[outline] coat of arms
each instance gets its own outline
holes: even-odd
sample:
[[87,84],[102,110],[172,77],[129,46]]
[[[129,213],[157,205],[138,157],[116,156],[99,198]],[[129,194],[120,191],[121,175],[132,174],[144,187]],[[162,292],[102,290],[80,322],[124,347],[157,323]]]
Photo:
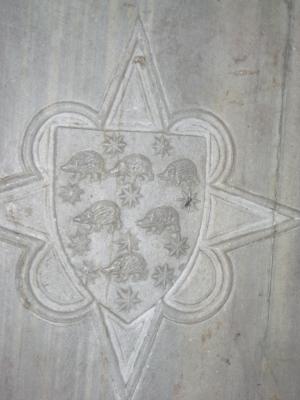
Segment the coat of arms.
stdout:
[[233,249],[277,232],[284,231],[299,224],[299,212],[229,186],[226,181],[232,167],[234,154],[232,140],[226,125],[212,113],[200,109],[171,114],[144,28],[139,19],[123,60],[115,74],[100,112],[79,103],[58,103],[43,109],[31,122],[24,137],[22,155],[24,173],[2,180],[0,189],[3,208],[1,238],[21,248],[22,254],[17,269],[17,286],[25,306],[45,320],[66,324],[92,315],[100,340],[107,340],[116,387],[116,399],[132,399],[163,317],[179,323],[200,322],[213,316],[226,303],[233,285],[233,271],[228,253]]

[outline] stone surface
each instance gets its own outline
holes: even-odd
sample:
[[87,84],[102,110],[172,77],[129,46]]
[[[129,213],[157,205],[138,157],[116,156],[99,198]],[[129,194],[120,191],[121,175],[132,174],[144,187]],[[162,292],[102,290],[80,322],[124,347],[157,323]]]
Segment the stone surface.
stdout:
[[120,1],[1,0],[0,31],[1,66],[0,206],[0,398],[4,400],[151,400],[155,399],[178,400],[298,400],[300,396],[299,303],[300,284],[298,243],[300,222],[299,93],[299,4],[292,0],[235,1],[231,0]]

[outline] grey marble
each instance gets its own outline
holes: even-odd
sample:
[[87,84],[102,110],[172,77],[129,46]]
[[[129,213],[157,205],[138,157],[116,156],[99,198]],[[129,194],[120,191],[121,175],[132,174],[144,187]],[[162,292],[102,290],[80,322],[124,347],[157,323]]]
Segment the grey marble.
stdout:
[[300,191],[299,122],[300,91],[299,4],[296,0],[200,0],[127,1],[81,0],[2,0],[0,19],[0,255],[0,400],[7,400],[217,400],[298,400],[300,396],[300,319],[299,314],[300,284],[299,261]]

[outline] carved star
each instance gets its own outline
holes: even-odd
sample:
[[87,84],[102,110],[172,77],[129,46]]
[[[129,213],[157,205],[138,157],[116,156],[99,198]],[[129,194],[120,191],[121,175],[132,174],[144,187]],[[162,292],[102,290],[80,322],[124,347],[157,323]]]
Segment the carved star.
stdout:
[[164,135],[159,135],[161,136],[157,136],[154,138],[154,142],[152,146],[153,149],[155,154],[158,155],[159,155],[163,158],[170,155],[172,151],[173,147],[171,144],[171,140]]
[[121,200],[122,205],[129,208],[133,208],[139,204],[140,200],[143,196],[142,195],[139,187],[134,184],[127,184],[122,187],[119,193],[119,197]]
[[181,209],[186,210],[189,212],[198,211],[198,209],[197,204],[201,202],[200,201],[197,197],[199,193],[193,192],[190,190],[182,191],[182,197],[178,198],[177,200],[180,204]]
[[126,146],[127,145],[124,139],[124,136],[119,133],[113,132],[105,135],[103,143],[104,152],[111,156],[115,156],[119,154],[123,153]]
[[102,269],[97,266],[93,263],[94,262],[88,260],[84,260],[82,264],[76,268],[76,271],[78,275],[82,281],[84,285],[86,285],[90,283],[94,283],[97,278],[99,278],[99,274],[101,270]]
[[119,307],[120,312],[121,311],[128,312],[137,307],[141,302],[138,291],[133,291],[132,287],[127,287],[129,288],[122,288],[117,291],[117,299],[116,301]]
[[78,228],[76,232],[70,235],[69,236],[70,241],[68,245],[68,246],[72,251],[73,255],[82,255],[88,252],[91,241],[86,231],[86,230]]
[[73,184],[69,182],[67,185],[61,187],[59,194],[59,195],[62,199],[64,202],[69,203],[73,205],[81,200],[81,196],[84,192],[79,186],[77,183]]
[[164,247],[168,250],[169,254],[169,256],[173,256],[177,258],[179,258],[187,253],[187,251],[190,247],[187,242],[189,238],[182,238],[178,235],[174,238],[170,238],[169,242],[167,243],[166,243]]
[[175,275],[174,268],[171,268],[166,262],[165,264],[157,266],[155,269],[155,271],[152,275],[152,279],[154,280],[154,286],[156,287],[160,287],[164,289],[165,289],[173,284],[175,280]]
[[114,242],[118,245],[118,251],[121,252],[129,252],[129,253],[140,250],[139,249],[139,244],[140,240],[133,234],[129,231],[122,235],[121,236],[117,241]]

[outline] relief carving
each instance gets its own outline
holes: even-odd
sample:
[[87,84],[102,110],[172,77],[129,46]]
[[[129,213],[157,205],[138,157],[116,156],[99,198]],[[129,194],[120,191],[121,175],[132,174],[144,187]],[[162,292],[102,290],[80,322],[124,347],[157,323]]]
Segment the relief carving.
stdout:
[[86,209],[81,213],[73,218],[73,221],[79,224],[88,226],[90,233],[94,232],[98,232],[105,228],[106,228],[109,233],[113,233],[115,230],[119,230],[122,226],[121,217],[121,211],[118,205],[112,201],[106,200],[101,200],[94,203]]
[[147,263],[143,256],[138,253],[131,252],[129,253],[124,253],[119,255],[114,259],[110,265],[102,270],[105,273],[110,274],[114,277],[116,282],[127,282],[129,279],[133,282],[143,281],[147,279],[148,276]]
[[141,184],[145,181],[152,181],[154,178],[151,161],[147,157],[142,154],[131,154],[118,161],[115,167],[108,172],[110,176],[115,176],[121,184]]
[[85,150],[73,155],[65,164],[61,166],[61,170],[72,175],[75,180],[78,181],[88,178],[92,181],[101,181],[105,175],[105,163],[103,158],[100,154],[95,151],[91,150]]
[[155,136],[154,141],[152,145],[153,150],[155,155],[159,156],[162,158],[164,158],[166,156],[170,156],[172,153],[173,147],[171,143],[172,143],[170,138],[163,134],[159,136]]
[[[4,205],[0,210],[0,239],[22,249],[22,255],[16,268],[17,287],[25,307],[46,320],[66,324],[93,315],[100,341],[105,335],[112,347],[111,362],[115,363],[114,380],[124,400],[131,399],[136,389],[163,317],[178,323],[191,323],[204,321],[221,310],[233,289],[233,270],[228,251],[251,242],[297,226],[300,220],[300,212],[239,189],[233,188],[226,182],[233,166],[234,150],[230,133],[223,121],[212,113],[201,110],[171,114],[165,96],[142,23],[138,19],[127,53],[112,83],[100,112],[78,103],[60,103],[47,107],[35,116],[25,132],[22,150],[23,173],[0,181],[0,199]],[[69,295],[59,297],[58,288]]]
[[123,153],[125,148],[127,145],[124,139],[124,136],[119,133],[115,132],[110,133],[112,134],[105,134],[104,136],[103,145],[104,153],[109,155],[110,157],[114,157]]

